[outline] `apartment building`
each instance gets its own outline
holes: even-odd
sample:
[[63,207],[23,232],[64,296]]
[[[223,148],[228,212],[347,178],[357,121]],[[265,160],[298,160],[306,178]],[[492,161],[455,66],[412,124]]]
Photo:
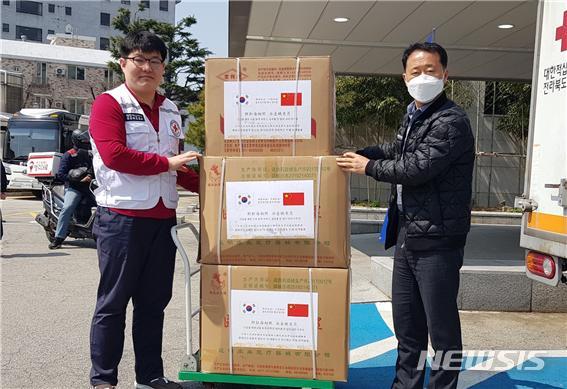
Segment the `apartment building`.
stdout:
[[[22,36],[27,41],[43,43],[48,43],[48,35],[65,34],[94,37],[94,49],[107,50],[110,44],[110,37],[121,33],[111,26],[112,19],[116,16],[120,8],[125,8],[131,10],[131,17],[139,19],[150,19],[175,24],[175,5],[181,0],[106,0],[88,1],[76,0],[59,1],[55,0],[39,1],[2,0],[0,11],[2,23],[1,39],[8,40],[22,40]],[[139,11],[139,4],[144,4],[145,10]]]
[[21,73],[23,77],[23,108],[62,108],[78,114],[89,114],[93,100],[99,94],[118,85],[121,79],[106,67],[111,58],[110,51],[94,49],[95,38],[90,37],[74,36],[70,37],[65,34],[50,35],[51,44],[45,44],[28,41],[0,40],[0,68],[7,71]]

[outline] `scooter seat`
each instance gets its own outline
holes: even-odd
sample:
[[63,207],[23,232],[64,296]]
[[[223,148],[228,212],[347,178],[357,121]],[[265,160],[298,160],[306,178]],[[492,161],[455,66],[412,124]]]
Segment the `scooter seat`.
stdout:
[[64,195],[65,189],[64,185],[56,185],[52,187],[52,194],[57,197],[63,201],[64,199]]

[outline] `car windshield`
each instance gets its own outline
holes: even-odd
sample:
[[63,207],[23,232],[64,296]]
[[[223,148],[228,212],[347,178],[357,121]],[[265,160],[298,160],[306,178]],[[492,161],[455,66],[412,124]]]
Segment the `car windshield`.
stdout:
[[23,121],[12,121],[9,126],[9,146],[6,151],[6,155],[2,156],[7,160],[27,160],[28,154],[32,152],[42,152],[57,151],[59,146],[58,135],[58,123],[54,121],[45,122]]

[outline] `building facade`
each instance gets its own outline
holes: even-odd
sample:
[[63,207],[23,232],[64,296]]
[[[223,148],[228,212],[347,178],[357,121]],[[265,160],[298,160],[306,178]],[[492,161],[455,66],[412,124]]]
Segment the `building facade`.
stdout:
[[[175,5],[180,0],[152,0],[148,1],[130,0],[104,0],[88,1],[76,0],[59,1],[55,0],[37,1],[26,1],[2,0],[0,12],[2,21],[2,29],[1,38],[5,40],[22,40],[22,36],[29,41],[44,43],[48,43],[48,35],[61,34],[66,34],[95,37],[94,48],[104,50],[110,46],[110,37],[122,34],[111,26],[113,18],[117,15],[120,8],[130,9],[132,19],[152,19],[173,24],[175,23]],[[139,6],[142,3],[146,9],[139,11]]]
[[78,114],[89,114],[93,100],[99,94],[118,85],[122,81],[106,66],[111,60],[110,52],[87,47],[93,44],[94,38],[80,37],[69,38],[63,34],[58,40],[56,35],[52,37],[56,44],[49,45],[40,43],[4,40],[0,40],[0,69],[12,72],[21,73],[23,77],[23,103],[21,108],[58,108],[65,109]]

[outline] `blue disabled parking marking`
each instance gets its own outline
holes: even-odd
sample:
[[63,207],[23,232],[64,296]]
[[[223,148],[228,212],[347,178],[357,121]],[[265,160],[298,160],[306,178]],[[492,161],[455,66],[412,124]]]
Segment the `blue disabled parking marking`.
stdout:
[[540,358],[543,362],[543,370],[526,370],[536,366],[536,362],[529,360],[518,366],[509,370],[499,373],[477,384],[470,387],[476,389],[501,388],[531,388],[544,389],[567,388],[567,358],[561,357],[553,357],[545,358]]
[[389,388],[393,381],[395,373],[394,368],[397,356],[397,350],[391,350],[382,355],[351,365],[349,371],[348,383],[336,383],[336,389],[367,388]]
[[[394,378],[397,353],[394,335],[387,323],[391,323],[391,307],[384,309],[382,305],[378,309],[376,304],[351,304],[350,339],[351,361],[348,383],[336,383],[336,389],[364,389],[387,388],[391,386]],[[472,351],[465,350],[465,357],[463,361],[463,372],[460,379],[459,388],[489,389],[502,389],[507,388],[522,389],[526,388],[543,389],[556,389],[567,388],[567,350],[558,350],[541,351],[539,358],[542,362],[542,368],[536,371],[532,368],[539,363],[535,359],[529,359],[505,371],[495,371],[482,367],[490,364],[492,356]],[[427,371],[425,385],[429,374]]]
[[350,346],[350,350],[393,336],[392,332],[384,321],[374,304],[351,304],[350,330],[351,329]]

